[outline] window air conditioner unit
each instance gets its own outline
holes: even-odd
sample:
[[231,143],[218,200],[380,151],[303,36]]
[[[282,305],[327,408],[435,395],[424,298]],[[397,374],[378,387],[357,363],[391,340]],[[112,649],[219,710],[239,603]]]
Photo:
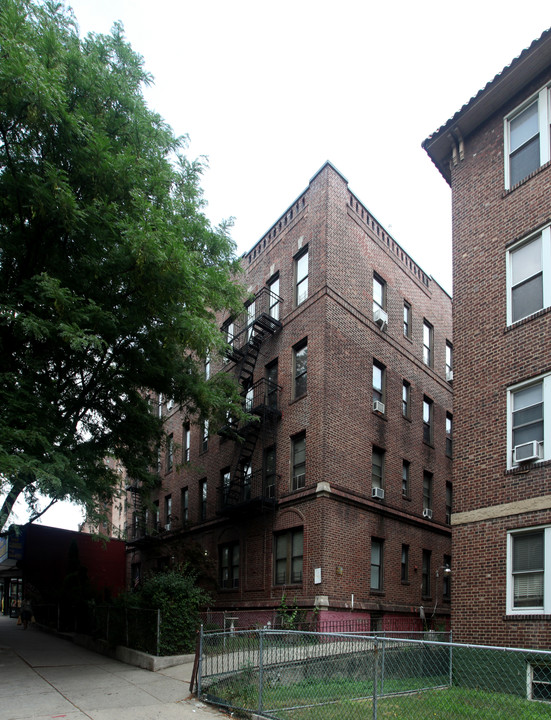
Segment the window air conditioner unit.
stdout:
[[372,498],[383,499],[385,494],[383,488],[373,487],[372,490]]
[[385,413],[385,404],[380,401],[376,400],[374,401],[373,402],[373,411],[376,412],[383,414]]
[[520,463],[534,461],[542,459],[542,444],[537,441],[532,441],[530,442],[521,444],[514,447],[513,454],[514,463]]
[[373,317],[374,322],[379,326],[381,330],[385,331],[388,324],[388,314],[382,308],[378,308],[374,310]]
[[423,510],[423,518],[425,518],[431,520],[433,516],[433,512],[432,509],[426,508],[424,509]]
[[446,371],[446,381],[451,382],[453,381],[453,370],[450,369]]

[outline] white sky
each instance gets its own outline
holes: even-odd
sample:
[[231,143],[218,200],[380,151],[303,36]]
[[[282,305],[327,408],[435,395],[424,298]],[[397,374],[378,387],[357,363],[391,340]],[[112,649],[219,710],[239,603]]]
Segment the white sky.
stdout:
[[144,56],[146,68],[155,78],[155,86],[145,92],[149,103],[179,134],[190,134],[189,157],[208,155],[210,168],[203,179],[208,216],[214,224],[233,215],[235,219],[233,234],[240,254],[253,246],[306,187],[310,178],[329,159],[349,181],[350,189],[425,271],[451,293],[451,210],[449,189],[420,144],[551,24],[550,0],[525,0],[521,6],[505,0],[428,1],[322,0],[232,0],[71,0],[82,33],[109,32],[114,21],[121,20],[131,46]]

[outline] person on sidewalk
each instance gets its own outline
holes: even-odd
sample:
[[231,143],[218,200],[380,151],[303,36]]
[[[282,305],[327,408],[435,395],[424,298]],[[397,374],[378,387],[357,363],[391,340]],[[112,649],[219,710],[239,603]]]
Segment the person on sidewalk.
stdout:
[[30,621],[32,620],[33,613],[32,607],[29,598],[24,598],[21,608],[21,616],[24,630],[26,630]]

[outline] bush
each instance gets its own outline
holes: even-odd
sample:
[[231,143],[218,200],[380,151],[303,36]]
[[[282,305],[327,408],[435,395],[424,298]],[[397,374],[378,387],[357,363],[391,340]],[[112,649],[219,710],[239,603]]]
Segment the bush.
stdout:
[[140,590],[131,596],[132,605],[161,610],[161,633],[159,651],[161,655],[188,653],[195,651],[196,633],[200,623],[199,610],[211,601],[210,595],[196,585],[197,575],[185,564],[179,568],[152,575],[145,579]]

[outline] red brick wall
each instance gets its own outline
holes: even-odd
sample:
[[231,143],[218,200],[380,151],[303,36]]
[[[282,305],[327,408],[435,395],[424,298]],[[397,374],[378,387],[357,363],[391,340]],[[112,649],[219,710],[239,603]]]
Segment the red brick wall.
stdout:
[[[520,94],[515,96],[465,141],[465,157],[452,171],[453,208],[454,320],[455,354],[454,385],[455,429],[454,484],[455,512],[464,512],[549,494],[551,471],[549,462],[534,466],[527,472],[507,471],[507,387],[551,370],[551,313],[546,312],[506,328],[506,247],[551,219],[551,167],[545,167],[510,191],[504,191],[504,157],[503,118],[549,79],[550,75],[537,79]],[[529,620],[505,619],[505,555],[507,530],[550,522],[551,513],[514,514],[501,520],[471,523],[454,527],[453,621],[454,639],[462,641],[549,647],[548,622],[536,618]]]
[[[309,187],[244,260],[247,286],[257,292],[275,272],[279,272],[283,330],[263,343],[254,378],[264,377],[266,364],[278,357],[282,416],[277,425],[278,510],[233,521],[216,514],[216,490],[220,483],[220,468],[231,465],[235,445],[211,435],[208,454],[200,454],[200,428],[192,426],[191,465],[178,467],[163,476],[160,497],[161,520],[164,495],[173,493],[173,515],[180,517],[180,487],[189,486],[190,529],[182,535],[175,524],[172,548],[194,538],[216,561],[220,543],[240,540],[240,589],[218,591],[218,607],[277,607],[284,592],[304,606],[312,607],[317,596],[327,596],[331,610],[347,610],[354,593],[356,610],[418,616],[420,603],[447,615],[450,603],[443,603],[441,579],[434,574],[450,551],[450,529],[445,523],[445,486],[451,479],[451,460],[445,455],[445,415],[452,410],[451,385],[445,381],[445,341],[452,341],[450,297],[418,268],[350,192],[345,180],[328,164],[312,180]],[[304,527],[304,558],[303,583],[287,588],[273,585],[272,533],[295,527]],[[292,347],[306,337],[308,341],[308,393],[295,401],[292,396]],[[306,431],[306,488],[290,492],[291,436]],[[309,253],[309,300],[293,308],[293,256],[307,245]],[[374,271],[387,281],[388,330],[383,333],[372,320],[372,285]],[[370,537],[384,540],[384,592],[370,593]],[[371,500],[371,456],[373,444],[385,451],[385,501]],[[386,412],[384,418],[372,412],[372,367],[374,359],[386,366]],[[422,519],[422,482],[424,469],[434,473],[433,521]],[[422,318],[434,325],[434,369],[427,368],[422,361]],[[433,594],[421,599],[421,550],[432,549]],[[424,394],[434,401],[434,445],[423,444],[422,402]],[[199,523],[199,480],[206,477],[209,484],[209,508],[207,522]],[[401,543],[410,545],[410,584],[400,583]],[[413,338],[403,338],[402,322],[404,298],[413,306]],[[402,381],[411,382],[411,420],[401,417]],[[402,459],[410,460],[411,499],[401,498]],[[167,417],[167,432],[173,432],[176,445],[181,446],[181,414],[175,411]],[[172,553],[167,542],[142,558],[144,566],[155,566],[155,553]],[[253,459],[253,470],[261,468],[262,444],[259,440]],[[319,482],[330,483],[331,493],[315,494]],[[322,583],[314,584],[314,568],[321,568]]]

